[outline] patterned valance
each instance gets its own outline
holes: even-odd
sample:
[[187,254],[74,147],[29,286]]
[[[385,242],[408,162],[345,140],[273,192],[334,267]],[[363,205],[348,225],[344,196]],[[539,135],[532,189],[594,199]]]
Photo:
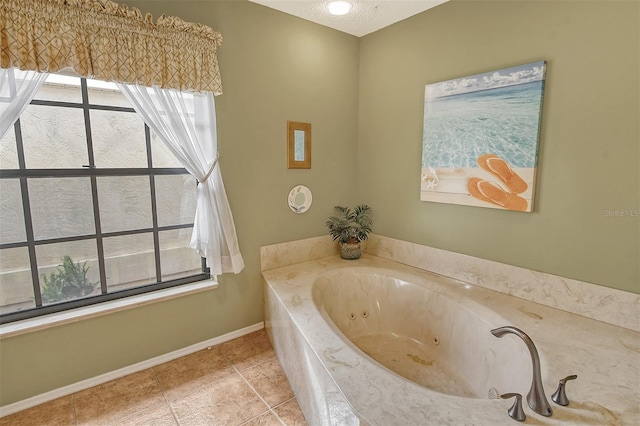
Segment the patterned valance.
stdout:
[[188,23],[176,17],[161,16],[154,24],[150,13],[143,17],[139,10],[115,3],[109,0],[0,0],[0,43],[1,49],[0,64],[2,68],[15,68],[45,72],[58,72],[68,67],[81,76],[108,81],[176,89],[182,91],[207,91],[216,94],[222,93],[221,81],[216,52],[222,44],[222,36],[211,28],[201,24]]

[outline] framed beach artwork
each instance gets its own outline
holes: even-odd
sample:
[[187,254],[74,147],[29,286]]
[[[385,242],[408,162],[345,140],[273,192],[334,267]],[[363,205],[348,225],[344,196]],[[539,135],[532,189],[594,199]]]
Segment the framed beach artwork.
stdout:
[[421,181],[421,200],[528,212],[532,211],[538,152],[546,63],[540,61],[523,65],[426,85],[425,92]]

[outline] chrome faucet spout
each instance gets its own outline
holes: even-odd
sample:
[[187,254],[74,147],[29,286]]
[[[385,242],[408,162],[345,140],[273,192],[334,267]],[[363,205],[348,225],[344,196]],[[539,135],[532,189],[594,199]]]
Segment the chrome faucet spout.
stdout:
[[545,395],[541,375],[541,369],[539,355],[534,343],[528,335],[518,328],[511,326],[504,326],[490,331],[493,335],[500,338],[506,334],[513,334],[521,338],[525,343],[530,353],[533,366],[533,376],[530,390],[527,396],[527,401],[530,408],[537,413],[546,416],[552,416],[552,409]]

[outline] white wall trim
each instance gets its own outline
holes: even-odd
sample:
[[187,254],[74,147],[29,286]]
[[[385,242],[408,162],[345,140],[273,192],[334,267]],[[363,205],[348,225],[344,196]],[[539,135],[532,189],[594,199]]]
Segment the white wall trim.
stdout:
[[220,336],[180,349],[116,370],[37,395],[17,402],[0,407],[0,418],[64,396],[68,395],[132,374],[198,351],[210,347],[229,341],[264,328],[264,321],[250,326],[224,334]]

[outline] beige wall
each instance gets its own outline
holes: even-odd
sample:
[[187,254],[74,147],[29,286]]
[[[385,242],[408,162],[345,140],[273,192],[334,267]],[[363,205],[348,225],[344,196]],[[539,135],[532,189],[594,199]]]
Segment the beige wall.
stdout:
[[[366,202],[374,208],[374,229],[378,234],[638,292],[639,218],[605,217],[604,210],[639,209],[638,94],[638,2],[452,2],[363,38],[359,39],[244,1],[128,1],[156,18],[163,13],[210,25],[224,34],[224,45],[219,54],[224,93],[217,100],[221,166],[247,268],[239,276],[225,275],[216,290],[5,340],[0,343],[1,406],[214,337],[262,321],[263,311],[259,261],[259,246],[325,234],[324,222],[335,204]],[[424,84],[541,59],[548,60],[536,209],[530,214],[419,202],[419,184]],[[288,119],[313,123],[313,166],[311,170],[286,170],[285,124]],[[313,190],[314,205],[304,216],[291,213],[286,203],[287,192],[296,184],[305,184]]]
[[[245,1],[189,2],[127,1],[127,5],[152,13],[155,20],[163,13],[210,25],[223,34],[224,44],[219,53],[224,93],[216,98],[219,135],[220,163],[246,267],[240,275],[223,275],[218,289],[90,320],[0,341],[0,405],[5,405],[242,328],[263,321],[263,300],[259,261],[259,246],[268,244],[323,235],[325,219],[336,203],[348,203],[355,189],[357,133],[358,43],[357,38]],[[288,170],[286,152],[286,120],[312,122],[312,170]],[[313,205],[307,213],[296,216],[287,205],[288,191],[297,184],[307,185],[313,192]]]
[[[640,259],[639,176],[640,10],[638,2],[598,1],[453,1],[360,39],[359,141],[358,146],[358,194],[375,208],[375,232],[382,235],[633,292],[640,292],[639,263]],[[419,201],[424,85],[431,83],[540,60],[547,60],[547,68],[534,213],[521,213]],[[631,210],[631,216],[607,217],[607,210]]]

